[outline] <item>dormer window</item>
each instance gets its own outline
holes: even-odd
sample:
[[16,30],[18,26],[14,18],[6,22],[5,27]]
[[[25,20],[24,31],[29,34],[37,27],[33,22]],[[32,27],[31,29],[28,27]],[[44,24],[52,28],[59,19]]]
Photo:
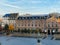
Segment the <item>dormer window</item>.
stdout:
[[23,18],[26,19],[26,17]]
[[33,19],[31,16],[30,19]]
[[36,19],[36,17],[33,18]]
[[29,19],[29,17],[26,18]]
[[24,17],[21,18],[24,19]]
[[23,18],[21,17],[20,17],[21,19]]
[[40,17],[37,18],[40,19]]

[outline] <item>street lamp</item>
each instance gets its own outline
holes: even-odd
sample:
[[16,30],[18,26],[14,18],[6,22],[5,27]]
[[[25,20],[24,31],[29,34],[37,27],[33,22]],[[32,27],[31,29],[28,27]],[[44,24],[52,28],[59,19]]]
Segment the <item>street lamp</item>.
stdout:
[[48,30],[43,31],[46,33],[47,31]]
[[3,24],[1,25],[3,30],[4,30],[4,26],[6,25]]
[[4,24],[2,24],[3,29],[4,28]]
[[55,30],[53,30],[53,33],[55,33]]
[[4,27],[4,24],[3,21],[1,26]]
[[53,30],[52,33],[52,35],[57,31]]
[[37,40],[37,45],[41,45],[40,41],[41,43],[40,37],[40,33],[38,31],[37,37],[38,35]]

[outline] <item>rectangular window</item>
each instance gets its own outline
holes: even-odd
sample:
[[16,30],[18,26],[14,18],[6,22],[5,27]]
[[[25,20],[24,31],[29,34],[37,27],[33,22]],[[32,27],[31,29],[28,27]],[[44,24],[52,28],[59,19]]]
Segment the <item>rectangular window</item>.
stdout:
[[54,24],[52,21],[52,26],[53,28]]
[[32,25],[33,27],[33,24]]
[[41,18],[42,20],[42,17]]
[[25,25],[26,27],[26,24]]
[[40,19],[40,17],[37,18]]
[[23,27],[23,24],[22,25]]
[[24,19],[24,17],[21,18]]
[[37,26],[36,23],[35,26]]
[[53,28],[53,23],[52,26]]
[[19,18],[22,20],[22,17]]
[[57,23],[56,26],[57,28]]
[[20,24],[17,25],[20,26]]
[[30,26],[30,24],[27,25]]
[[40,28],[40,23],[39,26]]
[[32,19],[32,17],[29,18]]
[[50,27],[49,23],[48,26],[49,27]]
[[36,17],[33,18],[36,19]]
[[26,17],[23,18],[26,19]]
[[41,18],[44,19],[44,17]]
[[29,17],[26,18],[29,19]]

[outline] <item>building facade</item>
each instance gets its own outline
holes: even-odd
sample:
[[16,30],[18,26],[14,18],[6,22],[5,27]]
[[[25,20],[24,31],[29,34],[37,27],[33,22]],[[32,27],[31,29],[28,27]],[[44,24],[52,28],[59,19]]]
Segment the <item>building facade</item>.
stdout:
[[52,33],[53,32],[58,31],[58,24],[57,20],[53,15],[52,17],[46,20],[46,29],[48,33]]
[[[24,29],[31,30],[36,30],[47,31],[49,33],[56,32],[60,32],[60,15],[56,13],[52,13],[52,14],[38,15],[33,15],[35,16],[29,15],[25,15],[27,16],[22,15],[24,16],[19,16],[19,14],[8,14],[10,15],[7,20],[9,21],[7,22],[8,24],[12,23],[15,27],[15,30],[19,30],[17,29],[24,30]],[[6,18],[6,17],[5,16],[5,18]]]
[[6,24],[10,25],[11,23],[14,27],[14,31],[16,27],[16,22],[15,21],[17,18],[19,14],[17,13],[11,13],[9,14],[5,14],[3,17],[3,24],[5,25]]
[[49,15],[44,15],[46,16],[19,16],[16,21],[16,27],[17,31],[18,29],[22,30],[26,29],[29,30],[27,29],[32,30],[43,30],[41,31],[45,30],[46,20],[48,17],[49,19]]

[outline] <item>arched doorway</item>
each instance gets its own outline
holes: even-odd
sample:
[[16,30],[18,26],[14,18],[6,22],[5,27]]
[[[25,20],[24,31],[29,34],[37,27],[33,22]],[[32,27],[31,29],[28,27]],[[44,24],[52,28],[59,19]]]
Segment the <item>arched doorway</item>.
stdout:
[[53,35],[54,33],[58,31],[58,29],[48,29],[48,35]]
[[52,34],[50,33],[50,29],[48,29],[48,35]]

